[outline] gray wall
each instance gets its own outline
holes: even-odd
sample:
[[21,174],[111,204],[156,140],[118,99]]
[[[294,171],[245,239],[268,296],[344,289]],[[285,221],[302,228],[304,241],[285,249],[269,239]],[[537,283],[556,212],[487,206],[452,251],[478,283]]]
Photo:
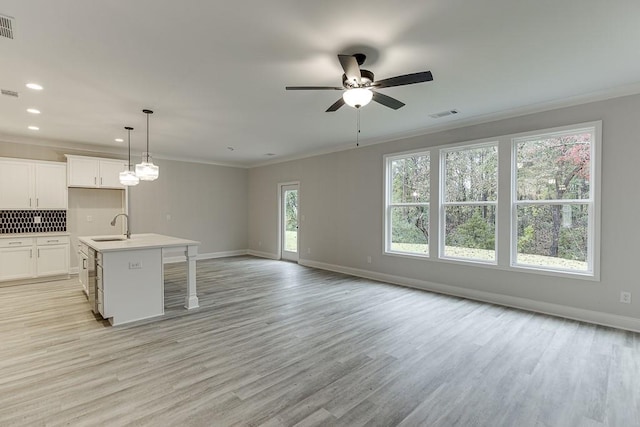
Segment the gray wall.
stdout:
[[202,243],[199,249],[200,254],[219,252],[247,250],[247,196],[248,174],[247,169],[212,165],[155,159],[154,161],[160,168],[159,178],[153,182],[142,182],[137,186],[129,188],[129,210],[131,217],[131,228],[133,233],[152,232],[197,240]]
[[[249,171],[249,250],[277,256],[277,183],[300,180],[300,214],[306,218],[300,225],[301,262],[319,263],[456,287],[466,291],[478,291],[586,310],[640,319],[640,284],[636,268],[640,235],[637,224],[640,201],[637,196],[637,180],[640,145],[636,124],[640,105],[640,96],[636,95],[581,105],[365,147],[278,164],[254,168]],[[522,273],[474,266],[383,255],[383,155],[414,149],[586,122],[603,120],[601,252],[601,282]],[[619,294],[622,289],[632,291],[634,300],[632,304],[619,304]],[[372,256],[372,264],[366,264],[366,256]]]

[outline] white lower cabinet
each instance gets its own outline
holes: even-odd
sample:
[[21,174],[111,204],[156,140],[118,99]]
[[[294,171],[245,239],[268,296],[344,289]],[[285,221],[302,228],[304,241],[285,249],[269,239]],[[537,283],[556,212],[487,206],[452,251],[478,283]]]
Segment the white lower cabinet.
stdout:
[[4,281],[9,280],[15,280],[32,278],[35,274],[35,261],[33,255],[33,239],[0,239],[0,280]]
[[17,280],[67,274],[69,273],[69,236],[52,236],[32,238],[0,238],[0,281]]

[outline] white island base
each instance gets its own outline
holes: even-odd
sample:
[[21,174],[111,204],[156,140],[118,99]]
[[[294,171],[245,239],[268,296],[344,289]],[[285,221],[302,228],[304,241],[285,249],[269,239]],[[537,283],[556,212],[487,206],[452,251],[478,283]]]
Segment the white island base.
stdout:
[[164,315],[164,276],[163,261],[166,250],[175,255],[176,249],[183,250],[187,261],[187,279],[185,308],[192,309],[199,307],[196,292],[196,259],[199,242],[154,234],[133,235],[131,239],[114,241],[100,241],[105,237],[82,237],[78,239],[96,251],[96,277],[95,304],[97,311],[113,325],[117,325]]

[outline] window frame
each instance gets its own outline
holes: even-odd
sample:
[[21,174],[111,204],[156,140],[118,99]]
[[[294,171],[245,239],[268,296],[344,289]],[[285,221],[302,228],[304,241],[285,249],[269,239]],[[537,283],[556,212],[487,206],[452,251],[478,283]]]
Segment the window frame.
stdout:
[[[558,128],[530,132],[511,136],[510,141],[511,163],[511,189],[510,216],[511,220],[509,265],[512,269],[531,271],[553,275],[563,276],[568,275],[572,277],[583,276],[599,281],[600,202],[601,122],[590,122],[584,124],[565,126]],[[592,136],[592,141],[590,145],[590,163],[589,171],[591,179],[589,185],[589,198],[579,199],[518,200],[518,174],[517,167],[518,143],[532,140],[581,133],[589,132]],[[588,267],[586,271],[547,266],[537,266],[517,262],[518,248],[518,207],[536,205],[544,206],[559,205],[577,205],[582,204],[588,206],[587,243],[587,263]]]
[[[466,265],[515,272],[520,272],[565,278],[600,282],[601,201],[602,135],[602,121],[593,121],[518,133],[510,134],[470,141],[429,146],[406,151],[386,154],[383,157],[384,200],[383,205],[383,255],[432,262],[459,265]],[[591,209],[589,213],[588,235],[590,267],[587,271],[554,268],[515,263],[517,248],[517,233],[517,207],[513,200],[518,198],[516,190],[517,180],[516,161],[517,150],[513,149],[514,140],[520,140],[543,135],[572,133],[586,130],[592,131],[590,196]],[[452,151],[468,147],[479,147],[483,145],[496,145],[498,150],[497,193],[495,204],[496,213],[495,240],[496,260],[489,262],[466,258],[443,257],[444,251],[444,192],[445,172],[443,151]],[[430,161],[429,228],[428,255],[390,250],[391,236],[390,215],[391,167],[391,160],[428,154]],[[573,200],[565,199],[562,203],[568,203]]]
[[[384,241],[383,254],[389,255],[424,258],[431,258],[431,253],[430,247],[432,238],[431,227],[432,211],[431,207],[432,197],[432,179],[433,171],[432,167],[433,163],[432,154],[432,150],[426,150],[422,149],[406,152],[389,154],[384,156],[385,178],[384,190],[385,194],[384,202],[383,229]],[[393,175],[391,165],[395,160],[405,159],[409,157],[417,157],[425,155],[429,157],[429,173],[430,175],[429,194],[426,202],[414,203],[392,203]],[[391,223],[392,219],[392,209],[395,207],[413,207],[426,206],[428,210],[429,240],[427,243],[427,253],[423,254],[415,252],[401,251],[391,249],[393,228]]]
[[[493,140],[445,147],[438,150],[440,168],[438,177],[439,183],[439,205],[438,210],[439,214],[438,235],[438,258],[443,260],[468,262],[476,264],[498,265],[498,212],[500,196],[500,167],[499,140]],[[450,202],[446,201],[446,154],[450,152],[469,150],[486,147],[495,147],[497,159],[496,168],[496,198],[492,201],[480,201]],[[450,256],[445,255],[446,237],[446,208],[449,206],[493,206],[495,213],[494,237],[495,243],[495,256],[494,260],[484,260],[476,258],[470,258]]]

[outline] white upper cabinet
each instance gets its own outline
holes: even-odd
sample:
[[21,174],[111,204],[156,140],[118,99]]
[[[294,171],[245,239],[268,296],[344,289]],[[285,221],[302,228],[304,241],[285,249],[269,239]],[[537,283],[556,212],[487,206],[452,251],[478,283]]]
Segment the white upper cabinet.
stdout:
[[35,197],[36,201],[35,208],[40,209],[67,209],[67,191],[66,182],[67,176],[66,165],[62,164],[35,164]]
[[105,188],[122,189],[126,188],[119,182],[119,173],[125,170],[127,164],[125,160],[106,159],[90,157],[67,155],[68,169],[68,187],[74,187],[97,188]]
[[6,159],[0,160],[0,209],[29,209],[33,207],[33,181],[32,164],[28,162],[24,162]]
[[64,163],[30,161],[15,159],[0,159],[0,209],[67,209],[66,167]]

